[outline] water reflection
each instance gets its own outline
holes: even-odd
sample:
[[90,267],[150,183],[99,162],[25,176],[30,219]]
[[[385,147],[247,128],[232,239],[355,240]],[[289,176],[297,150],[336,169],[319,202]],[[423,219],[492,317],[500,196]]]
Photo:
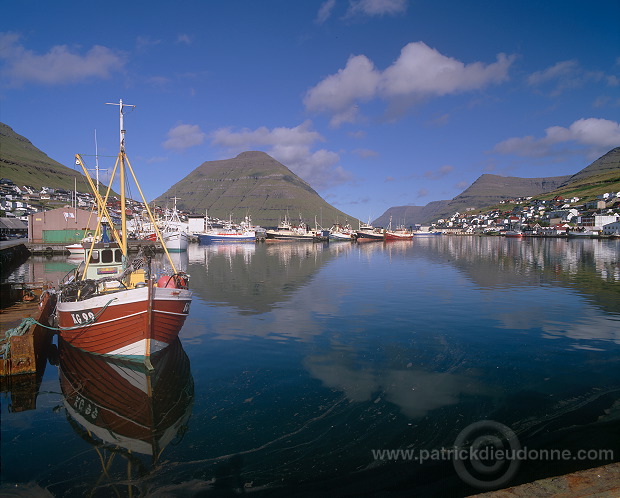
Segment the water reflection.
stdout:
[[409,362],[404,368],[381,367],[368,362],[360,362],[354,354],[343,354],[339,351],[321,355],[314,355],[307,358],[304,364],[310,373],[316,378],[321,380],[327,388],[341,390],[350,402],[372,402],[377,404],[383,401],[396,405],[404,416],[412,418],[419,418],[438,408],[456,404],[463,401],[464,396],[481,394],[487,391],[477,380],[467,375],[446,372],[423,370]]
[[[140,484],[148,482],[155,496],[175,493],[269,491],[285,486],[280,496],[296,495],[295,485],[305,483],[318,494],[328,494],[336,478],[368,486],[346,488],[342,495],[389,490],[418,495],[420,474],[428,474],[442,496],[445,474],[406,462],[395,472],[394,462],[384,462],[384,487],[374,479],[381,464],[372,459],[371,448],[423,448],[429,450],[450,446],[465,425],[489,418],[510,426],[528,446],[560,438],[560,449],[586,447],[574,435],[582,429],[607,444],[607,434],[617,434],[619,385],[617,371],[620,322],[618,274],[619,241],[573,240],[515,240],[487,237],[436,237],[408,242],[354,244],[225,244],[205,246],[192,245],[179,266],[186,264],[196,298],[180,336],[192,361],[196,392],[194,408],[187,408],[189,395],[172,404],[171,413],[192,409],[192,423],[183,444],[173,448],[163,435],[155,438],[166,456]],[[90,401],[99,391],[100,381],[87,375],[75,376],[63,363],[60,376],[74,428],[81,435],[107,457],[123,441],[132,440],[135,448],[143,444],[129,433],[100,428],[75,407],[77,392]],[[116,367],[94,367],[115,386],[126,386],[135,401],[145,397],[135,374]],[[162,382],[168,394],[183,392],[192,380],[182,373]],[[100,483],[118,483],[127,467],[118,468],[118,457]],[[61,470],[74,469],[75,454],[82,458],[83,446],[68,449]],[[12,455],[24,450],[9,428]],[[165,429],[176,433],[186,414],[182,414]],[[84,477],[92,487],[98,480],[93,470]],[[47,437],[68,439],[60,427]],[[393,482],[396,475],[408,475],[401,487]],[[153,457],[148,452],[142,455],[145,470]],[[537,465],[551,476],[557,467]],[[88,468],[100,461],[95,453]]]
[[179,340],[152,358],[154,370],[148,371],[142,366],[104,358],[83,352],[61,341],[59,376],[68,421],[79,436],[91,445],[102,465],[101,473],[98,478],[84,475],[76,476],[81,486],[90,481],[93,491],[97,488],[107,488],[109,493],[119,493],[119,488],[126,488],[130,496],[136,479],[143,477],[155,465],[167,446],[184,435],[191,412],[194,393],[194,385],[188,358]]
[[319,269],[335,256],[337,251],[332,252],[327,245],[286,243],[272,244],[246,244],[229,244],[191,245],[189,252],[189,272],[192,278],[192,289],[197,296],[215,305],[233,306],[243,314],[265,313],[273,309],[278,303],[288,300],[297,290],[308,284]]

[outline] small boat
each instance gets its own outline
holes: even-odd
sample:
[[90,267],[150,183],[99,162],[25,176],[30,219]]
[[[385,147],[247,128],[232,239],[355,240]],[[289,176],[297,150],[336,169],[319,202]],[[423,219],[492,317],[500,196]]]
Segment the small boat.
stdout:
[[350,228],[349,224],[344,226],[339,224],[334,224],[330,230],[329,235],[329,240],[332,241],[348,241],[348,242],[356,240],[357,236],[355,231]]
[[381,228],[376,228],[369,224],[363,224],[361,222],[359,228],[356,232],[357,242],[378,241],[384,241],[384,230]]
[[519,238],[523,237],[523,232],[522,232],[518,230],[509,230],[505,232],[504,231],[504,236],[510,238]]
[[[193,293],[188,289],[188,275],[177,270],[164,244],[162,235],[155,223],[146,200],[142,198],[159,239],[164,247],[171,268],[170,272],[157,274],[152,270],[149,256],[139,253],[133,261],[128,258],[127,229],[125,203],[125,186],[122,181],[120,186],[121,208],[121,232],[119,233],[111,222],[112,218],[107,209],[108,198],[116,172],[120,168],[120,178],[126,178],[125,169],[136,179],[125,152],[125,130],[123,124],[123,111],[126,106],[121,100],[119,105],[121,133],[120,149],[105,199],[97,192],[80,155],[76,155],[76,162],[81,165],[97,201],[99,223],[82,264],[67,274],[60,287],[56,309],[56,314],[60,338],[75,347],[91,353],[142,362],[148,366],[152,355],[164,349],[176,340],[188,314]],[[110,240],[103,221],[109,222],[113,241]]]
[[83,238],[81,242],[65,246],[65,249],[69,250],[70,255],[84,255],[86,251],[85,246],[89,245],[93,240],[93,235],[89,234]]
[[208,244],[216,242],[252,242],[257,240],[257,227],[252,226],[250,218],[246,217],[245,221],[238,225],[233,224],[231,220],[222,227],[220,228],[210,228],[204,233],[195,234],[199,240],[200,244]]
[[165,246],[169,251],[178,252],[187,251],[189,243],[189,236],[187,232],[182,229],[183,225],[180,219],[176,202],[178,198],[174,197],[174,206],[172,212],[166,214],[166,218],[162,229],[162,233]]

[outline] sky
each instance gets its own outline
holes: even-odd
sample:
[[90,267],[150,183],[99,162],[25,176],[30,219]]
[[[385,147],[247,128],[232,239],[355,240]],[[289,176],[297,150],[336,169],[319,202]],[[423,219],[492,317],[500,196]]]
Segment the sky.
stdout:
[[118,148],[118,108],[105,103],[129,103],[124,119],[127,153],[148,201],[154,199],[206,161],[231,158],[247,150],[263,150],[308,182],[328,203],[357,218],[372,221],[392,206],[419,205],[455,197],[485,173],[528,178],[574,174],[620,143],[620,3],[616,0],[471,0],[309,0],[129,1],[119,2],[0,0],[0,120],[55,160],[74,169],[74,154],[82,153],[89,168],[94,168],[96,150],[103,175],[113,167]]

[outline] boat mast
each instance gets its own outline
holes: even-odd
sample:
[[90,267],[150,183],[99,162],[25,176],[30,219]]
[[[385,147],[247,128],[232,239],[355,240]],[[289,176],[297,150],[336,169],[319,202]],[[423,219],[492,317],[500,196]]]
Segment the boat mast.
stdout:
[[125,133],[123,115],[124,117],[124,108],[134,108],[137,106],[133,105],[124,104],[121,98],[118,104],[114,103],[105,103],[108,105],[119,105],[120,137],[120,148],[119,152],[120,174],[120,187],[121,201],[120,205],[121,213],[121,240],[123,248],[127,249],[127,230],[126,207],[125,178]]

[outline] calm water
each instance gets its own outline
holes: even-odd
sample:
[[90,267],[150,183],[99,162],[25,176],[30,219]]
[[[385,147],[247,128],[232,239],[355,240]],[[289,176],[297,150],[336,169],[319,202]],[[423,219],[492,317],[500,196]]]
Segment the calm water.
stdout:
[[[15,412],[16,398],[2,394],[2,484],[19,483],[30,492],[43,488],[58,496],[225,496],[248,492],[258,496],[463,496],[484,490],[490,481],[505,486],[620,460],[620,241],[511,239],[445,236],[411,242],[318,245],[298,243],[191,246],[188,254],[176,255],[177,265],[188,270],[195,295],[190,315],[180,335],[181,345],[161,360],[149,385],[154,398],[143,400],[143,374],[61,350],[59,366],[48,364],[36,400],[36,410]],[[160,436],[152,457],[109,424],[90,423],[99,397],[121,398],[127,424],[133,423],[131,409],[144,426],[155,425]],[[454,465],[449,455],[455,446],[489,444],[531,451],[519,464],[490,461]],[[72,266],[63,259],[32,258],[9,278],[56,280]],[[570,457],[543,460],[542,454],[553,449],[570,452]]]

